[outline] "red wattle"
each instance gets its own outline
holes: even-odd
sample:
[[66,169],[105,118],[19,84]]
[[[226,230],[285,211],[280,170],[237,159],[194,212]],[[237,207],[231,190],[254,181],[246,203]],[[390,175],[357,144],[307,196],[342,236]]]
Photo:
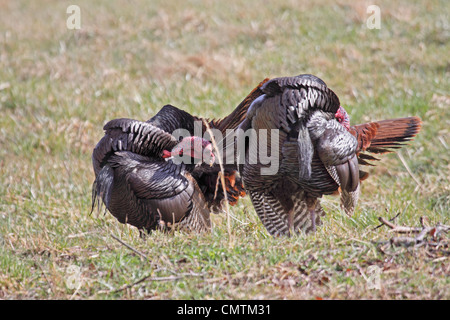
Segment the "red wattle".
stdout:
[[171,152],[167,150],[163,150],[162,158],[168,158],[172,156]]

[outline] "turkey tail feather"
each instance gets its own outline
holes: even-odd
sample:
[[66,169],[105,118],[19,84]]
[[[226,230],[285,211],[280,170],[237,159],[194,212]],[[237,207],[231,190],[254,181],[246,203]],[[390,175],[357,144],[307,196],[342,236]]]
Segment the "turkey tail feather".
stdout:
[[[419,117],[405,117],[407,118],[390,119],[353,126],[350,128],[350,132],[358,139],[358,152],[366,151],[372,153],[379,154],[391,152],[402,147],[406,142],[411,141],[420,130],[422,122]],[[373,157],[358,155],[359,160],[379,160]]]
[[261,90],[262,85],[266,83],[269,79],[267,78],[260,82],[258,86],[252,90],[242,102],[237,106],[233,112],[224,118],[219,120],[215,120],[211,121],[210,126],[219,130],[224,133],[226,129],[233,129],[237,128],[240,123],[245,119],[248,109],[253,101],[264,93]]

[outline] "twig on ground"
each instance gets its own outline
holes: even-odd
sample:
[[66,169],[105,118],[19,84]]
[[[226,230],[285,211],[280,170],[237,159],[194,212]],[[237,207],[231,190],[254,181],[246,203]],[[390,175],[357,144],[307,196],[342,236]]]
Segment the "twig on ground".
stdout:
[[[400,216],[400,215],[405,213],[410,204],[410,202],[408,202],[408,203],[405,208],[404,208],[402,212],[398,212],[393,218],[389,219],[389,222],[393,222],[396,218]],[[375,230],[383,226],[384,225],[383,223],[379,225],[372,230]],[[388,209],[387,208],[385,209],[388,214]]]
[[380,218],[378,220],[383,224],[381,225],[385,225],[392,229],[393,232],[402,233],[418,233],[422,231],[422,228],[407,227],[399,226],[396,225],[382,217],[378,217]]
[[142,257],[147,260],[151,262],[151,259],[149,258],[143,253],[134,248],[117,237],[115,235],[111,234],[111,237],[130,250],[134,252]]
[[129,289],[136,285],[141,283],[147,280],[150,281],[172,281],[177,280],[181,278],[180,276],[157,277],[152,277],[151,273],[150,275],[145,276],[142,278],[133,283],[126,285],[123,286],[117,289],[109,291],[104,291],[110,293],[115,293]]
[[[393,222],[400,214],[400,212],[398,212],[393,218],[389,219],[389,222]],[[377,226],[372,230],[375,230],[383,226],[384,225],[386,224],[382,223],[381,224]]]
[[428,236],[431,236],[433,240],[438,240],[442,233],[446,233],[450,230],[450,226],[444,225],[439,223],[434,227],[427,225],[425,216],[420,218],[421,228],[417,227],[412,227],[398,226],[382,217],[379,217],[379,221],[391,229],[390,231],[401,234],[419,234],[415,237],[409,236],[405,236],[395,237],[391,238],[389,242],[391,245],[402,246],[420,246],[426,244],[432,246],[439,246],[434,242],[426,241]]
[[101,293],[115,293],[129,289],[145,281],[175,281],[183,278],[187,276],[197,277],[204,276],[204,273],[199,274],[197,273],[183,273],[179,275],[175,276],[155,277],[151,275],[156,271],[160,271],[163,269],[156,269],[158,270],[154,270],[151,274],[147,275],[132,283],[127,285],[124,285],[119,288],[112,290],[105,290],[98,292]]

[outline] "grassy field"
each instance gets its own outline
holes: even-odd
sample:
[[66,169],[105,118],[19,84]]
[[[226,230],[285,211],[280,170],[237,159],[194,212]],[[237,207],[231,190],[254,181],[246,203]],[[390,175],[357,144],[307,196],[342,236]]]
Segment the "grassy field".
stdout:
[[[0,298],[9,299],[450,299],[450,270],[448,240],[437,251],[427,247],[383,247],[377,242],[389,240],[393,235],[386,227],[376,228],[379,216],[390,218],[400,213],[394,223],[420,227],[419,218],[426,215],[430,224],[450,224],[450,132],[450,33],[448,1],[316,1],[312,2],[224,1],[78,1],[0,1]],[[135,228],[120,224],[109,214],[95,212],[90,216],[91,186],[94,179],[91,161],[92,150],[103,134],[103,124],[114,118],[124,117],[146,120],[168,103],[205,117],[224,117],[265,77],[311,73],[320,77],[337,93],[355,123],[414,115],[423,118],[423,128],[417,139],[398,154],[385,155],[377,167],[369,169],[371,177],[363,183],[361,199],[354,217],[349,218],[339,210],[339,198],[325,197],[322,203],[328,213],[316,234],[276,239],[270,237],[260,223],[247,197],[231,210],[231,233],[227,231],[226,214],[214,215],[214,229],[207,235],[154,233],[143,241]],[[66,27],[67,7],[72,4],[81,7],[81,30],[71,30]],[[381,12],[381,29],[369,29],[366,24],[369,4],[379,5]]]

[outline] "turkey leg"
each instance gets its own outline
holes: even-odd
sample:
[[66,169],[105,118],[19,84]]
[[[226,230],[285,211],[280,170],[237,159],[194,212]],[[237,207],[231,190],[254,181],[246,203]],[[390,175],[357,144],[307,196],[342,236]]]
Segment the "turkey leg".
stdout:
[[317,198],[309,198],[309,197],[306,199],[307,209],[310,215],[311,221],[311,231],[314,232],[316,231],[316,214],[315,209],[317,201]]

